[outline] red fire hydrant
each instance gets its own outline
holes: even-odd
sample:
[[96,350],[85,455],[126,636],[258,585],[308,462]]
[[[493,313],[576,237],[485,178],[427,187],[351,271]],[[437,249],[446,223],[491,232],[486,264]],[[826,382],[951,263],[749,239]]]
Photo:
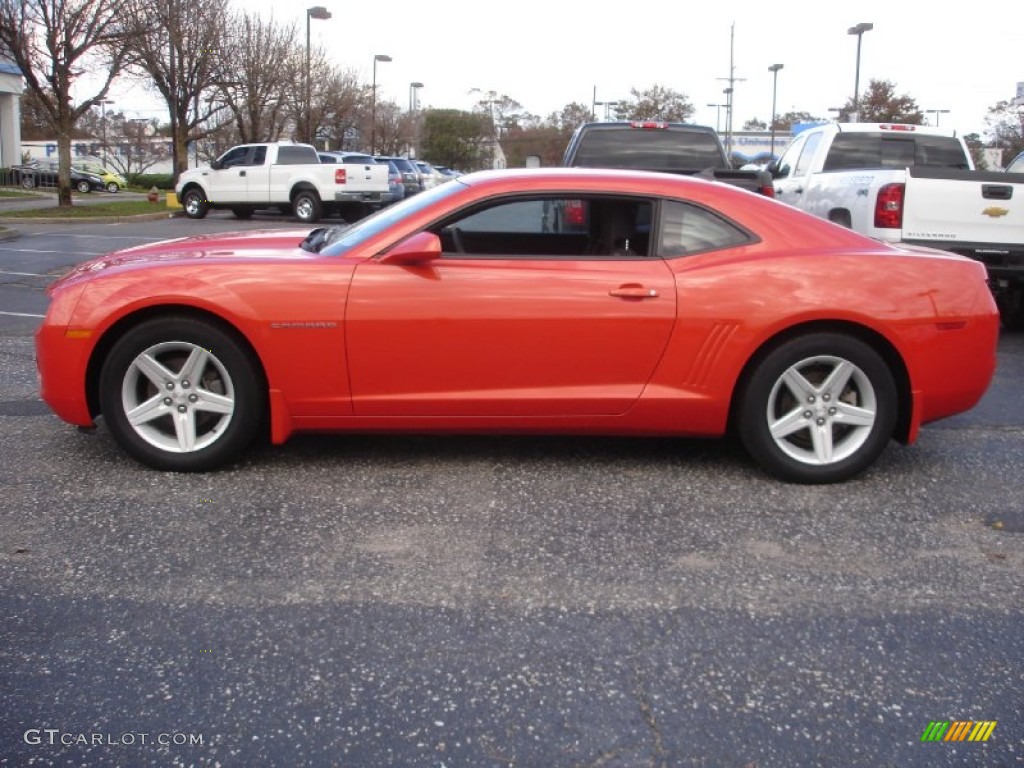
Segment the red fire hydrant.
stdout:
[[159,197],[159,193],[157,187],[153,186],[150,190],[147,196],[148,201],[154,204],[158,202]]

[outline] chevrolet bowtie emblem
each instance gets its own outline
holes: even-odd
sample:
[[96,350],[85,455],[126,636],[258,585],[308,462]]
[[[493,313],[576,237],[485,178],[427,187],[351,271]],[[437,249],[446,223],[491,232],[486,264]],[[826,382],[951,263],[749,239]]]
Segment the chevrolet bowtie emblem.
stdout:
[[996,218],[1007,215],[1010,211],[1006,208],[991,206],[981,211],[984,215]]

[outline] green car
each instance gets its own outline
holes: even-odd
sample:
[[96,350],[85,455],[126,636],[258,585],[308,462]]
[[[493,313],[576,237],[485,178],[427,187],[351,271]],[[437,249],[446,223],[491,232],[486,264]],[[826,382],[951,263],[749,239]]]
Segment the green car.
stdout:
[[117,193],[126,187],[127,183],[123,176],[106,168],[102,164],[91,162],[73,162],[72,167],[98,176],[103,180],[106,191],[112,193]]

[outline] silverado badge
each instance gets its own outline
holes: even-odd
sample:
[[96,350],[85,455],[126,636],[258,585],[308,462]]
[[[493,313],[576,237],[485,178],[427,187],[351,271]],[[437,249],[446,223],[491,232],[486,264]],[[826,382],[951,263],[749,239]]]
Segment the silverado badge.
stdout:
[[991,206],[981,211],[985,215],[993,218],[997,218],[1009,214],[1009,209],[995,206]]

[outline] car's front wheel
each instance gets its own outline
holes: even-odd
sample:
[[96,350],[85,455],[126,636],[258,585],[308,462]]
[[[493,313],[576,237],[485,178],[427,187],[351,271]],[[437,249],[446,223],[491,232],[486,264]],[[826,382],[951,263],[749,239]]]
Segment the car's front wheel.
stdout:
[[106,185],[106,189],[108,193],[118,193],[120,190],[120,186],[115,182],[108,182]]
[[769,472],[784,480],[803,483],[827,483],[847,480],[873,464],[891,438],[896,420],[898,397],[893,375],[882,357],[869,345],[851,336],[832,333],[816,333],[798,337],[780,345],[760,360],[740,390],[737,417],[738,434],[749,453]]
[[248,350],[234,336],[212,323],[189,317],[167,317],[148,320],[132,328],[114,344],[102,367],[99,384],[100,403],[107,426],[118,443],[134,458],[157,469],[173,471],[205,471],[235,459],[252,442],[264,424],[265,401],[261,393],[259,368]]
[[36,180],[34,176],[30,175],[23,175],[21,179],[21,183],[24,189],[34,189],[36,186]]

